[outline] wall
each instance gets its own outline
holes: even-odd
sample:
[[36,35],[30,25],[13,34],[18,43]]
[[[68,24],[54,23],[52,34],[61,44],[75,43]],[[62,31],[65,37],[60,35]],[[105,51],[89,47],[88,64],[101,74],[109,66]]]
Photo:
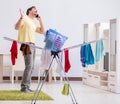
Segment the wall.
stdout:
[[[118,0],[28,0],[9,0],[1,0],[0,3],[0,14],[1,12],[0,21],[0,53],[9,53],[10,45],[11,47],[11,42],[5,41],[2,37],[6,36],[15,39],[17,39],[17,32],[14,28],[14,24],[15,24],[20,15],[19,12],[19,8],[20,8],[25,12],[27,8],[33,5],[37,7],[39,13],[42,17],[45,27],[45,29],[52,28],[57,30],[69,37],[69,38],[65,44],[64,47],[68,47],[74,45],[82,43],[83,39],[83,24],[87,23],[96,22],[94,23],[101,22],[108,22],[109,19],[114,18],[119,18],[120,16],[119,12],[120,8],[120,1]],[[79,57],[79,48],[71,50],[70,51],[70,58],[72,67],[68,74],[68,76],[72,76],[76,77],[82,75],[82,69]],[[43,39],[44,41],[44,36],[36,35],[36,44],[39,46],[43,47],[44,46]]]

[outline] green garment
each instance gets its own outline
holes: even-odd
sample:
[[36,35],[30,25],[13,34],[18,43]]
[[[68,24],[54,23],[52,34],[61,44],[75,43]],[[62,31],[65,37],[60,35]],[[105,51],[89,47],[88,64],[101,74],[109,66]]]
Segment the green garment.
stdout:
[[62,94],[65,95],[69,95],[69,84],[67,83],[65,83],[63,87]]

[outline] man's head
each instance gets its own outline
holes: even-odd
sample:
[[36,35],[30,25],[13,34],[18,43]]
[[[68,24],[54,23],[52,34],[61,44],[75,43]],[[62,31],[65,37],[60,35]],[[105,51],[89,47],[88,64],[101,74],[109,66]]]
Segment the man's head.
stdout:
[[35,6],[31,6],[31,7],[27,9],[26,14],[27,15],[31,15],[36,16],[37,15],[37,11]]

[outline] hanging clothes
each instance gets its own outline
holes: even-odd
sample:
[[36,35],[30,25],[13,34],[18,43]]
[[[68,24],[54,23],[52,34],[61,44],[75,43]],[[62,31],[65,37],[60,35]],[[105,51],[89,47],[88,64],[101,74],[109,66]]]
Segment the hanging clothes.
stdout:
[[23,55],[27,55],[31,54],[30,46],[26,44],[21,44],[20,50],[22,51]]
[[80,48],[80,61],[82,62],[82,66],[85,67],[86,67],[85,58],[85,49],[86,45],[82,46]]
[[43,49],[42,51],[40,64],[40,68],[44,70],[48,70],[49,66],[50,66],[51,56],[51,51],[46,49]]
[[68,49],[64,49],[65,62],[64,67],[64,71],[67,73],[69,70],[71,66],[69,58],[69,53]]
[[69,84],[68,83],[64,83],[64,85],[61,93],[64,95],[68,96],[70,92],[69,89]]
[[11,54],[11,59],[12,65],[15,65],[16,61],[16,59],[18,56],[18,48],[17,43],[18,42],[14,41],[13,40],[12,45],[10,50]]
[[85,56],[85,63],[89,65],[90,64],[94,64],[94,58],[91,46],[90,44],[87,44],[85,48],[86,55]]
[[87,66],[85,65],[94,64],[94,58],[91,46],[90,44],[86,44],[88,45],[81,46],[80,51],[80,61],[82,62],[82,66],[85,67]]
[[104,48],[103,40],[100,40],[96,42],[96,51],[95,56],[96,60],[95,58],[96,62],[100,61],[101,58],[105,55]]
[[63,72],[64,70],[61,63],[62,63],[63,53],[64,52],[59,52],[61,53],[58,53],[60,63],[57,63],[56,73],[57,73],[62,77],[64,75]]

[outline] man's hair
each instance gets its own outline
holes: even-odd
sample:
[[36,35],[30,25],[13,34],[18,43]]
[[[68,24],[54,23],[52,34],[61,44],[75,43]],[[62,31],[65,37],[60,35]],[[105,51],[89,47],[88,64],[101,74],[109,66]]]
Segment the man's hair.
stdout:
[[34,6],[32,6],[28,8],[26,12],[26,15],[29,15],[29,10],[30,12],[33,8],[37,8]]

